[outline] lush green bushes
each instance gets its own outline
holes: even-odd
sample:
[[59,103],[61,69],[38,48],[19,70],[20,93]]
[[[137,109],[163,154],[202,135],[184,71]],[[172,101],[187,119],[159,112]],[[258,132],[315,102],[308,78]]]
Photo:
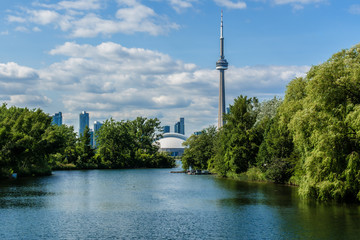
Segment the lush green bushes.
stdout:
[[0,166],[2,177],[15,172],[20,176],[30,175],[34,174],[39,175],[49,174],[52,170],[48,164],[49,156],[55,149],[54,139],[52,133],[51,122],[51,118],[40,110],[30,110],[26,108],[17,108],[15,107],[7,108],[5,104],[0,107]]
[[200,135],[192,135],[184,142],[184,146],[186,146],[184,153],[182,157],[182,165],[184,169],[188,169],[191,167],[194,169],[207,169],[209,161],[216,152],[215,148],[215,144],[217,140],[217,132],[216,127],[212,126],[202,130]]
[[105,168],[140,168],[173,167],[175,164],[174,159],[165,154],[158,153],[158,147],[153,143],[160,138],[160,122],[156,119],[148,119],[140,117],[132,121],[126,121],[117,122],[112,119],[105,122],[101,129],[97,140],[98,144],[98,150],[93,149],[90,145],[90,135],[88,126],[80,138],[77,137],[72,126],[69,127],[65,125],[59,126],[55,125],[51,125],[51,117],[46,114],[39,109],[30,110],[26,108],[8,107],[5,104],[0,107],[0,178],[6,177],[15,172],[20,176],[37,175],[44,175],[51,174],[51,169],[82,169]]
[[99,165],[103,168],[144,168],[167,167],[171,167],[175,166],[174,159],[164,153],[158,153],[158,147],[155,143],[161,136],[161,129],[159,119],[148,119],[139,117],[132,121],[124,121],[118,122],[112,119],[106,121],[102,127],[97,137],[98,149],[96,157],[99,161]]
[[[349,50],[344,50],[336,54],[326,62],[320,65],[312,67],[305,78],[297,78],[289,83],[283,103],[276,99],[258,104],[256,98],[238,97],[230,107],[230,113],[226,117],[226,123],[223,128],[218,131],[215,144],[213,157],[208,160],[209,168],[222,176],[236,177],[239,173],[257,176],[264,176],[257,171],[262,171],[267,180],[279,183],[288,183],[300,185],[299,192],[302,197],[323,200],[360,201],[360,44]],[[191,152],[195,146],[191,146],[186,152]],[[254,177],[260,179],[263,177]]]

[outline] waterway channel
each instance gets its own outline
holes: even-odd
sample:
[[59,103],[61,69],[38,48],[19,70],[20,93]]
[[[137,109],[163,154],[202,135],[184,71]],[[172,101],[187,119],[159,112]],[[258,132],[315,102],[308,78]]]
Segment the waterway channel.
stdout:
[[310,203],[299,199],[295,187],[262,183],[251,183],[222,179],[206,175],[171,174],[169,169],[140,169],[136,170],[99,170],[77,171],[55,171],[52,176],[8,181],[0,183],[0,239],[360,239],[360,207],[355,205]]

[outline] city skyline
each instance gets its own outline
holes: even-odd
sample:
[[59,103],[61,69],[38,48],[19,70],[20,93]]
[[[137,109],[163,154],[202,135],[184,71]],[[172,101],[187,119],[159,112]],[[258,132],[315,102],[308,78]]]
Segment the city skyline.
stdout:
[[219,15],[223,8],[226,27],[226,45],[225,56],[231,64],[226,74],[226,107],[239,95],[255,96],[262,100],[284,95],[287,83],[295,77],[304,76],[311,66],[323,62],[342,49],[349,48],[359,42],[360,34],[356,29],[360,18],[360,4],[354,0],[345,1],[319,0],[263,0],[225,1],[185,0],[171,1],[85,0],[55,1],[41,0],[28,1],[16,0],[5,0],[0,2],[0,52],[0,101],[20,107],[40,108],[50,115],[61,110],[65,124],[72,125],[77,131],[79,124],[78,113],[85,109],[91,114],[90,120],[103,121],[112,117],[117,120],[133,119],[140,115],[149,118],[157,117],[165,125],[173,125],[181,115],[187,120],[187,133],[198,131],[210,125],[217,125],[219,73],[214,68],[214,60],[218,59],[219,49]]

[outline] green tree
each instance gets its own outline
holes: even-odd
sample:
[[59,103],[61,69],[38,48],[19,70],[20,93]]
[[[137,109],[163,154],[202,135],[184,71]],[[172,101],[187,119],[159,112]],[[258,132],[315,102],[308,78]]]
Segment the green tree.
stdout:
[[215,171],[221,175],[238,174],[246,171],[250,165],[254,165],[259,146],[262,140],[262,136],[258,129],[254,127],[257,118],[259,105],[257,99],[240,96],[241,97],[236,98],[233,105],[230,105],[230,113],[225,116],[226,123],[220,131],[216,148],[217,152],[212,161],[211,165],[215,170]]
[[89,127],[86,124],[83,134],[80,134],[80,137],[78,141],[77,148],[78,157],[76,162],[76,166],[81,169],[88,168],[96,168],[98,167],[96,162],[95,161],[94,157],[95,155],[95,151],[91,145],[91,136]]
[[158,153],[158,146],[154,143],[161,137],[160,130],[160,123],[158,119],[148,119],[139,117],[132,121],[121,121],[119,122],[112,119],[106,121],[99,131],[97,140],[98,142],[97,158],[100,159],[100,166],[108,168],[129,168],[152,167],[170,167],[174,166],[174,160],[170,157],[164,154]]
[[[256,158],[257,166],[264,172],[265,172],[268,179],[277,183],[281,183],[288,182],[292,176],[293,178],[298,158],[294,149],[293,139],[288,128],[288,125],[291,119],[296,112],[302,109],[302,105],[301,102],[305,95],[305,91],[306,81],[302,78],[297,78],[290,82],[287,88],[284,102],[272,104],[273,108],[271,111],[272,115],[268,115],[266,126],[262,143],[261,143],[258,154]],[[294,182],[296,183],[299,181],[294,178]]]
[[49,155],[54,152],[54,147],[53,142],[49,139],[49,135],[51,135],[51,118],[39,109],[30,110],[26,108],[19,108],[15,107],[7,108],[5,104],[1,107],[0,114],[0,133],[1,137],[0,154],[0,160],[1,172],[4,173],[16,172],[20,175],[18,176],[36,174],[50,174],[51,170],[48,164]]
[[215,154],[215,150],[214,146],[217,138],[217,131],[215,126],[211,126],[203,130],[202,130],[200,135],[192,135],[182,144],[186,147],[182,159],[182,165],[184,169],[188,169],[191,167],[194,169],[207,169],[211,158]]
[[359,157],[359,137],[358,112],[360,101],[360,44],[349,50],[344,50],[335,54],[326,62],[320,65],[312,67],[306,78],[303,99],[292,106],[298,110],[291,116],[288,126],[293,137],[294,145],[300,156],[301,168],[305,174],[301,177],[300,188],[301,195],[322,200],[328,200],[333,199],[340,200],[360,198],[360,185],[355,176],[359,176],[360,166]]
[[76,161],[78,160],[78,153],[76,148],[78,140],[74,131],[74,127],[72,126],[60,125],[62,126],[54,125],[52,127],[53,131],[49,134],[49,138],[51,138],[56,152],[50,155],[50,160],[49,162],[53,169],[75,168]]

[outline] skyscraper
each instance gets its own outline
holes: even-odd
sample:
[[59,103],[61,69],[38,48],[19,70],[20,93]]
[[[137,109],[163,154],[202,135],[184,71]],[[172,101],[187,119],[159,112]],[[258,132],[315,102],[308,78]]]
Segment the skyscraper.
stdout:
[[84,112],[80,113],[79,118],[79,136],[83,136],[82,135],[84,132],[86,126],[90,127],[89,126],[89,113],[85,112],[87,111],[82,111]]
[[58,112],[60,113],[55,113],[52,117],[52,124],[55,125],[61,126],[62,124],[62,112]]
[[184,135],[185,133],[185,127],[184,118],[180,118],[180,126],[179,133]]
[[170,133],[170,126],[164,126],[163,129],[163,133]]
[[184,135],[185,133],[185,127],[184,118],[180,118],[180,121],[176,123],[174,127],[174,131],[175,133],[179,133]]
[[224,124],[225,103],[225,71],[228,67],[228,63],[225,58],[224,53],[224,47],[223,26],[223,14],[221,11],[221,18],[220,39],[220,58],[216,63],[216,69],[220,71],[220,75],[219,94],[219,99],[218,120],[218,129],[220,129]]
[[94,133],[92,129],[91,128],[89,132],[90,136],[90,146],[94,146]]
[[180,122],[177,122],[174,126],[174,132],[176,133],[180,133]]
[[94,132],[93,136],[94,134],[93,141],[93,146],[96,147],[97,147],[97,140],[96,142],[97,137],[97,133],[103,124],[101,122],[95,121],[94,122]]

